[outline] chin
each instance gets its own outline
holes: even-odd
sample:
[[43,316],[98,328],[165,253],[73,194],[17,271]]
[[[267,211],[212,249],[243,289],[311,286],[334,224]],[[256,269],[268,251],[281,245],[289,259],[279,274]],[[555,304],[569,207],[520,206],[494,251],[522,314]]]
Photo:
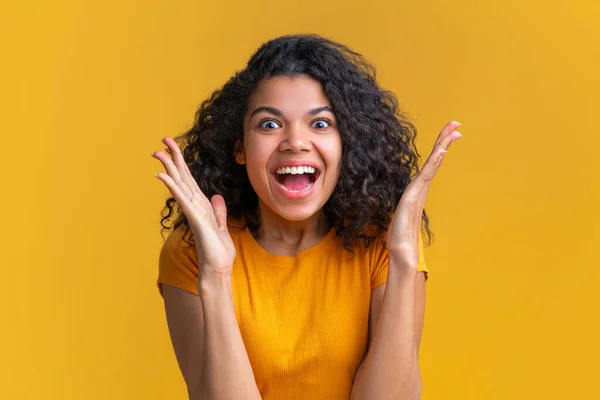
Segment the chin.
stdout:
[[286,220],[296,222],[306,221],[312,217],[320,211],[320,209],[313,207],[291,206],[283,209],[279,208],[275,213]]

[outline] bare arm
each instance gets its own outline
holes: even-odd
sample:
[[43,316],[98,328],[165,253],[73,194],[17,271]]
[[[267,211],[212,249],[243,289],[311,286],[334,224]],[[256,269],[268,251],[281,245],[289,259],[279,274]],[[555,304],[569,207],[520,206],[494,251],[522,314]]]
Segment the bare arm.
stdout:
[[457,121],[450,121],[441,131],[430,155],[424,165],[403,192],[387,231],[386,242],[389,258],[387,281],[379,315],[370,345],[364,360],[356,374],[352,392],[352,399],[395,399],[412,400],[420,398],[421,382],[418,360],[418,352],[424,313],[425,291],[424,273],[418,272],[420,253],[420,231],[426,198],[432,179],[439,168],[451,143],[463,136],[456,130],[460,125]]
[[186,384],[190,400],[233,399],[261,399],[235,315],[230,278],[211,281],[204,280],[198,283],[199,296],[163,283],[163,290],[168,326],[177,360]]
[[189,226],[193,234],[196,251],[198,270],[197,291],[199,295],[184,293],[179,289],[167,286],[164,298],[169,329],[178,362],[185,380],[190,400],[233,400],[242,399],[257,400],[261,398],[236,319],[232,290],[232,268],[236,253],[235,247],[228,231],[225,199],[220,195],[213,195],[210,200],[202,192],[190,171],[177,144],[172,138],[167,137],[162,140],[168,146],[167,153],[158,150],[151,155],[160,160],[166,169],[166,173],[156,173],[156,177],[164,182],[187,218]]
[[369,349],[355,376],[351,398],[355,400],[364,399],[419,399],[421,390],[420,372],[418,362],[418,354],[424,317],[425,303],[425,274],[419,271],[414,277],[389,275],[387,284],[381,285],[372,291],[369,328]]
[[203,317],[202,306],[198,295],[164,283],[162,285],[166,317],[170,335],[177,361],[187,387],[189,399],[200,399],[200,377],[202,373],[203,347]]
[[209,396],[205,398],[222,400],[229,399],[240,399],[257,400],[261,398],[236,318],[234,307],[231,276],[217,279],[213,277],[199,280],[198,289],[203,307],[204,317],[204,324],[203,347],[205,349],[202,368],[204,372],[201,376],[201,386]]

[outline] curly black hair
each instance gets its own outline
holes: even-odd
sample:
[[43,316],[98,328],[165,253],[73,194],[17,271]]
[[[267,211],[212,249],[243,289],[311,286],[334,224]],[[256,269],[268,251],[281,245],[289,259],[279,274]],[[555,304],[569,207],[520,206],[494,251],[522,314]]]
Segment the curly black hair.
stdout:
[[[238,142],[243,142],[243,119],[247,112],[247,101],[261,80],[276,76],[308,76],[320,82],[332,105],[342,140],[342,159],[339,179],[333,192],[323,208],[326,218],[341,237],[345,248],[349,250],[361,242],[368,248],[370,240],[387,231],[394,211],[404,191],[418,170],[420,157],[415,145],[416,129],[400,111],[396,97],[392,92],[381,89],[376,82],[376,70],[363,57],[346,46],[317,35],[286,35],[264,43],[251,57],[245,69],[236,73],[222,88],[215,91],[197,110],[193,127],[175,139],[181,147],[185,161],[203,193],[210,199],[215,194],[223,195],[229,216],[243,222],[252,232],[260,227],[258,197],[251,185],[245,167],[235,162],[234,148]],[[189,223],[174,198],[170,197],[161,213],[162,230],[176,229],[183,223],[189,232]],[[433,238],[427,213],[423,210],[422,221],[430,244]],[[176,219],[170,227],[164,224],[173,217]]]

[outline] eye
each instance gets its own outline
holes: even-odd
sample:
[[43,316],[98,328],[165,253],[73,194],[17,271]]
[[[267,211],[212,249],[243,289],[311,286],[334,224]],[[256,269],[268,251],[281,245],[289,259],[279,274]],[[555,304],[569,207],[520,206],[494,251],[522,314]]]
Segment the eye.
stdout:
[[329,120],[325,119],[321,119],[314,121],[311,125],[311,127],[318,129],[325,129],[331,126],[331,122]]
[[269,119],[267,120],[265,120],[261,121],[259,126],[260,128],[269,130],[276,129],[282,127],[276,121]]

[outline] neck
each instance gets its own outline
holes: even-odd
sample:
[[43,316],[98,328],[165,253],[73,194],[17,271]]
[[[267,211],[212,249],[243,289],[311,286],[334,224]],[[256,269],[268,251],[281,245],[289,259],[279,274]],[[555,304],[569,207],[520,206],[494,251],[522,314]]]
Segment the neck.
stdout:
[[299,249],[310,247],[317,243],[325,237],[330,230],[331,226],[328,221],[322,209],[318,212],[305,220],[299,221],[293,221],[287,220],[275,213],[259,200],[259,206],[261,222],[260,228],[254,235],[255,239],[261,244],[265,244],[269,243],[273,245],[279,244],[286,247],[295,247]]

